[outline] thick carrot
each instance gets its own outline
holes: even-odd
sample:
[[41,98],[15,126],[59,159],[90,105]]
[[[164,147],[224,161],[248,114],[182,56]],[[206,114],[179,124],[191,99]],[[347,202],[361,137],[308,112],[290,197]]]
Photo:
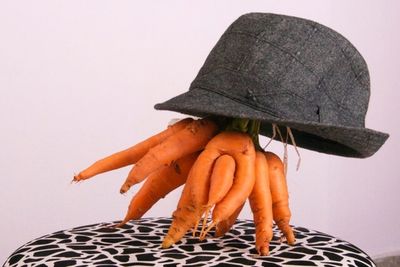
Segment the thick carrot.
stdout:
[[235,159],[236,165],[236,169],[235,176],[232,187],[221,201],[215,205],[213,212],[211,225],[207,229],[204,235],[217,224],[222,221],[228,219],[231,214],[244,203],[250,194],[253,188],[255,180],[255,150],[254,145],[250,136],[244,133],[226,131],[219,134],[212,139],[206,147],[204,151],[215,151],[220,154],[229,154]]
[[284,173],[284,165],[281,160],[278,156],[271,152],[265,152],[264,154],[267,160],[268,164],[268,173],[270,185],[272,201],[273,218],[275,222],[279,228],[283,233],[287,240],[288,244],[295,244],[295,239],[293,231],[289,224],[291,216],[288,199],[289,197],[286,180]]
[[253,213],[253,217],[255,226],[256,234],[256,249],[260,255],[265,256],[269,254],[269,244],[273,236],[272,225],[273,218],[272,209],[272,204],[271,193],[269,184],[268,171],[268,166],[267,161],[263,153],[258,151],[256,155],[255,167],[256,171],[255,173],[256,179],[253,189],[249,197],[250,206]]
[[[237,184],[236,186],[242,186],[243,192],[239,189],[235,189],[238,191],[239,204],[234,208],[234,204],[230,205],[231,211],[227,211],[227,217],[237,209],[246,199],[251,192],[254,181],[254,161],[255,153],[254,146],[251,139],[247,134],[236,132],[229,132],[225,131],[213,137],[195,162],[190,172],[177,209],[173,215],[173,220],[167,235],[164,239],[162,247],[166,248],[177,242],[188,230],[196,225],[204,211],[209,198],[210,179],[214,162],[219,157],[224,154],[230,155],[234,158],[237,165],[235,179],[241,180],[248,178],[249,185]],[[228,193],[232,191],[235,182]]]
[[204,215],[203,226],[200,236],[200,240],[205,237],[201,235],[205,229],[206,224],[210,209],[223,198],[232,186],[235,170],[235,161],[232,156],[226,154],[219,157],[215,162],[210,180],[209,196],[208,201],[205,208],[206,208]]
[[182,192],[177,208],[172,215],[172,219],[173,219],[167,234],[164,239],[162,243],[162,248],[168,248],[182,238],[185,233],[186,233],[188,229],[192,228],[196,223],[196,219],[199,213],[196,210],[191,200],[190,186],[186,183]]
[[172,191],[186,182],[187,177],[190,170],[199,153],[196,152],[177,160],[170,165],[162,168],[149,176],[144,184],[131,200],[127,213],[124,219],[117,227],[124,225],[130,220],[140,219],[155,203]]
[[194,233],[195,232],[197,223],[200,220],[201,216],[204,212],[208,199],[211,172],[215,160],[220,154],[216,151],[210,151],[206,149],[198,156],[189,173],[187,180],[177,207],[173,214],[173,219],[168,232],[163,241],[162,246],[163,248],[167,248],[179,241],[190,228],[195,227]]
[[125,193],[133,185],[142,181],[150,174],[163,166],[166,166],[175,160],[200,150],[204,148],[208,142],[216,133],[218,129],[217,125],[212,121],[208,119],[200,119],[193,122],[177,133],[171,136],[158,145],[150,149],[136,164],[129,174],[120,190],[121,193]]
[[245,203],[243,203],[240,207],[236,209],[234,213],[227,218],[228,219],[223,220],[217,224],[216,224],[214,237],[220,237],[222,236],[230,230],[236,221]]
[[172,125],[168,126],[168,128],[161,132],[127,149],[120,151],[100,160],[97,161],[89,167],[78,174],[74,176],[74,181],[79,181],[87,179],[92,177],[98,174],[102,173],[123,167],[130,165],[135,163],[147,153],[149,149],[157,145],[163,141],[167,138],[173,135],[182,130],[194,120],[190,118],[186,118]]

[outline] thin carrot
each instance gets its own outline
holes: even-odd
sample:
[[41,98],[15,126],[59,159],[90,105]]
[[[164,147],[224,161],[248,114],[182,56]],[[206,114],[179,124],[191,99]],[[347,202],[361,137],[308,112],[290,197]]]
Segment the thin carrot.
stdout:
[[273,218],[272,209],[272,203],[270,187],[269,185],[268,168],[267,160],[262,152],[258,151],[256,155],[255,167],[256,171],[255,173],[256,179],[253,189],[249,197],[250,206],[253,213],[253,217],[255,226],[256,234],[256,249],[260,255],[265,256],[269,254],[269,244],[273,236],[272,225]]
[[216,237],[220,237],[224,235],[231,229],[239,215],[245,203],[244,203],[235,210],[235,212],[230,215],[227,219],[223,220],[217,224],[216,224],[215,228],[215,232],[214,236]]
[[250,136],[244,133],[226,131],[219,134],[212,139],[206,147],[204,151],[217,151],[221,154],[229,154],[235,159],[236,167],[235,177],[231,188],[222,200],[216,204],[213,210],[212,223],[203,234],[204,237],[210,229],[220,222],[229,218],[232,213],[244,203],[250,194],[253,188],[255,180],[255,163],[254,165],[255,157],[255,150],[254,145]]
[[205,229],[206,224],[210,209],[223,198],[232,186],[235,170],[235,161],[233,157],[227,154],[221,156],[217,159],[215,161],[210,180],[209,196],[208,201],[206,205],[206,209],[204,214],[203,225],[200,235],[200,239],[204,238],[203,233]]
[[163,141],[167,138],[173,135],[182,130],[194,120],[190,118],[186,118],[171,125],[163,131],[127,149],[120,151],[100,160],[97,161],[89,167],[78,174],[74,176],[74,181],[81,181],[92,177],[98,174],[102,173],[123,167],[130,165],[135,163],[147,153],[149,149],[157,145]]
[[170,165],[164,167],[150,175],[140,189],[131,200],[127,213],[123,221],[116,226],[119,227],[125,224],[130,220],[140,219],[155,203],[172,191],[186,182],[187,177],[190,170],[199,153],[194,153],[177,160]]
[[271,152],[265,152],[264,154],[267,160],[268,164],[268,173],[270,185],[272,201],[273,218],[275,222],[279,228],[283,233],[287,240],[288,244],[295,244],[295,239],[293,231],[289,223],[290,222],[291,214],[289,207],[288,199],[289,197],[286,180],[284,173],[284,165],[279,157],[275,154]]
[[182,130],[171,136],[158,145],[150,149],[136,164],[130,172],[120,190],[121,193],[125,193],[133,185],[142,181],[150,174],[163,166],[166,166],[175,160],[189,154],[199,151],[205,147],[208,142],[216,133],[218,129],[217,125],[212,121],[208,119],[201,119],[192,122]]

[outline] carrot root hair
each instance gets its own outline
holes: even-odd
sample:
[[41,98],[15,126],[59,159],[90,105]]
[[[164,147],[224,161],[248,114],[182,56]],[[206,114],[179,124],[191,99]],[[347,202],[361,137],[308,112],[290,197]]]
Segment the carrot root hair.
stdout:
[[219,223],[219,221],[213,221],[207,228],[200,237],[201,240],[203,240],[209,231]]
[[205,230],[207,225],[207,220],[209,216],[210,212],[210,208],[212,207],[207,206],[205,211],[204,214],[203,220],[202,227],[200,234],[200,240],[203,240],[202,237],[205,236],[204,233]]
[[263,150],[265,150],[275,138],[278,134],[280,139],[284,146],[284,152],[283,159],[285,173],[285,177],[287,173],[288,159],[288,148],[287,150],[288,139],[289,137],[293,146],[298,157],[297,163],[296,166],[296,171],[298,171],[300,167],[301,163],[301,156],[296,143],[295,138],[290,127],[286,126],[286,136],[285,141],[282,134],[277,124],[273,123],[272,126],[272,135],[270,139],[267,144],[263,147]]
[[192,233],[192,237],[195,237],[196,235],[199,223],[199,221],[197,221],[193,228]]

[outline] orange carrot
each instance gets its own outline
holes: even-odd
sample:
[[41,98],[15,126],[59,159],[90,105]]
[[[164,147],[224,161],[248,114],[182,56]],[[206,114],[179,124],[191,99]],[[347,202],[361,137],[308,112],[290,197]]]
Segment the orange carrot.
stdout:
[[221,200],[229,190],[231,188],[235,171],[235,161],[232,156],[226,154],[221,156],[216,160],[213,168],[210,182],[209,197],[207,204],[207,208],[211,207]]
[[130,165],[135,163],[147,153],[149,149],[157,145],[163,141],[167,138],[173,135],[182,130],[194,120],[190,118],[186,118],[170,126],[165,130],[135,145],[127,149],[120,151],[100,160],[96,162],[86,169],[82,171],[77,175],[74,176],[74,181],[81,181],[92,177],[98,174],[102,173],[123,167]]
[[202,234],[205,229],[205,227],[210,209],[223,198],[232,186],[235,169],[235,161],[232,156],[226,154],[219,157],[215,162],[210,180],[209,196],[208,201],[206,205],[206,210],[204,215],[203,226],[200,236],[201,240],[203,238]]
[[271,193],[269,183],[268,170],[268,166],[267,161],[263,153],[258,151],[256,154],[256,159],[255,164],[256,174],[255,172],[256,180],[253,189],[249,197],[250,206],[253,213],[253,217],[256,231],[256,249],[260,255],[265,256],[269,254],[269,244],[273,236],[272,225],[273,218],[272,209],[272,204]]
[[230,155],[234,158],[237,165],[236,172],[235,181],[240,181],[239,183],[234,182],[230,190],[220,203],[224,201],[232,191],[235,196],[228,197],[228,209],[223,208],[227,217],[233,213],[246,199],[251,192],[254,181],[254,166],[255,150],[251,139],[247,134],[236,132],[231,132],[225,131],[213,137],[195,162],[190,172],[183,192],[177,208],[173,215],[173,220],[168,232],[161,247],[166,248],[179,241],[186,232],[197,224],[205,210],[209,197],[208,195],[213,164],[217,158],[224,154]]
[[216,224],[214,237],[220,237],[224,235],[231,229],[239,215],[245,203],[243,203],[240,207],[235,210],[235,212],[230,215],[227,219],[223,220],[217,224]]
[[155,203],[166,196],[170,192],[185,183],[188,174],[199,153],[196,152],[177,160],[170,165],[162,168],[149,176],[144,184],[131,200],[127,213],[124,219],[117,227],[119,227],[125,224],[130,220],[140,219]]
[[220,154],[216,151],[210,151],[205,149],[197,158],[190,171],[177,208],[173,214],[173,219],[168,232],[163,241],[162,246],[163,248],[167,248],[179,241],[188,230],[194,227],[194,234],[196,229],[197,224],[205,210],[205,204],[207,203],[210,183],[210,178],[213,165],[215,160]]
[[192,228],[196,222],[195,218],[197,218],[198,213],[195,208],[191,201],[191,192],[190,186],[186,183],[182,192],[181,197],[178,203],[177,209],[173,212],[172,219],[173,219],[167,234],[164,239],[162,243],[162,248],[168,248],[182,238],[185,233],[186,233],[188,229]]
[[125,193],[133,185],[142,181],[150,174],[163,166],[167,166],[172,162],[184,156],[201,150],[216,133],[218,129],[215,123],[208,119],[199,119],[201,120],[194,121],[182,130],[168,138],[158,145],[150,149],[136,164],[129,174],[120,190],[121,193]]
[[264,153],[268,163],[268,173],[270,185],[272,200],[273,219],[279,228],[283,233],[287,240],[288,244],[295,244],[295,239],[293,231],[289,224],[291,216],[291,213],[289,207],[288,198],[289,198],[286,180],[284,173],[284,166],[281,160],[278,156],[271,152],[266,152]]
[[252,190],[255,180],[255,172],[254,168],[255,154],[255,150],[254,145],[250,136],[244,133],[225,131],[214,137],[207,145],[204,151],[216,151],[213,153],[217,155],[225,154],[229,154],[235,159],[236,165],[236,169],[235,176],[232,187],[221,201],[215,205],[213,212],[211,224],[204,233],[203,236],[213,227],[220,222],[227,219],[238,208],[246,201]]

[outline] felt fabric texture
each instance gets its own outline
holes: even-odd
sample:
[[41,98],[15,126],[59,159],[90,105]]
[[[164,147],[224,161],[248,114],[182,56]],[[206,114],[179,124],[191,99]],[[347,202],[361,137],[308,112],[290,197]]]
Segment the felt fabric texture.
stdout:
[[267,13],[250,13],[241,16],[230,25],[210,53],[188,91],[160,104],[155,105],[155,109],[175,111],[201,117],[213,115],[261,120],[261,135],[272,136],[272,123],[277,124],[285,134],[286,126],[291,128],[298,146],[324,153],[350,157],[364,158],[373,155],[383,144],[390,135],[364,127],[370,94],[370,79],[366,62],[354,46],[345,38],[334,30],[315,22],[301,18]]

